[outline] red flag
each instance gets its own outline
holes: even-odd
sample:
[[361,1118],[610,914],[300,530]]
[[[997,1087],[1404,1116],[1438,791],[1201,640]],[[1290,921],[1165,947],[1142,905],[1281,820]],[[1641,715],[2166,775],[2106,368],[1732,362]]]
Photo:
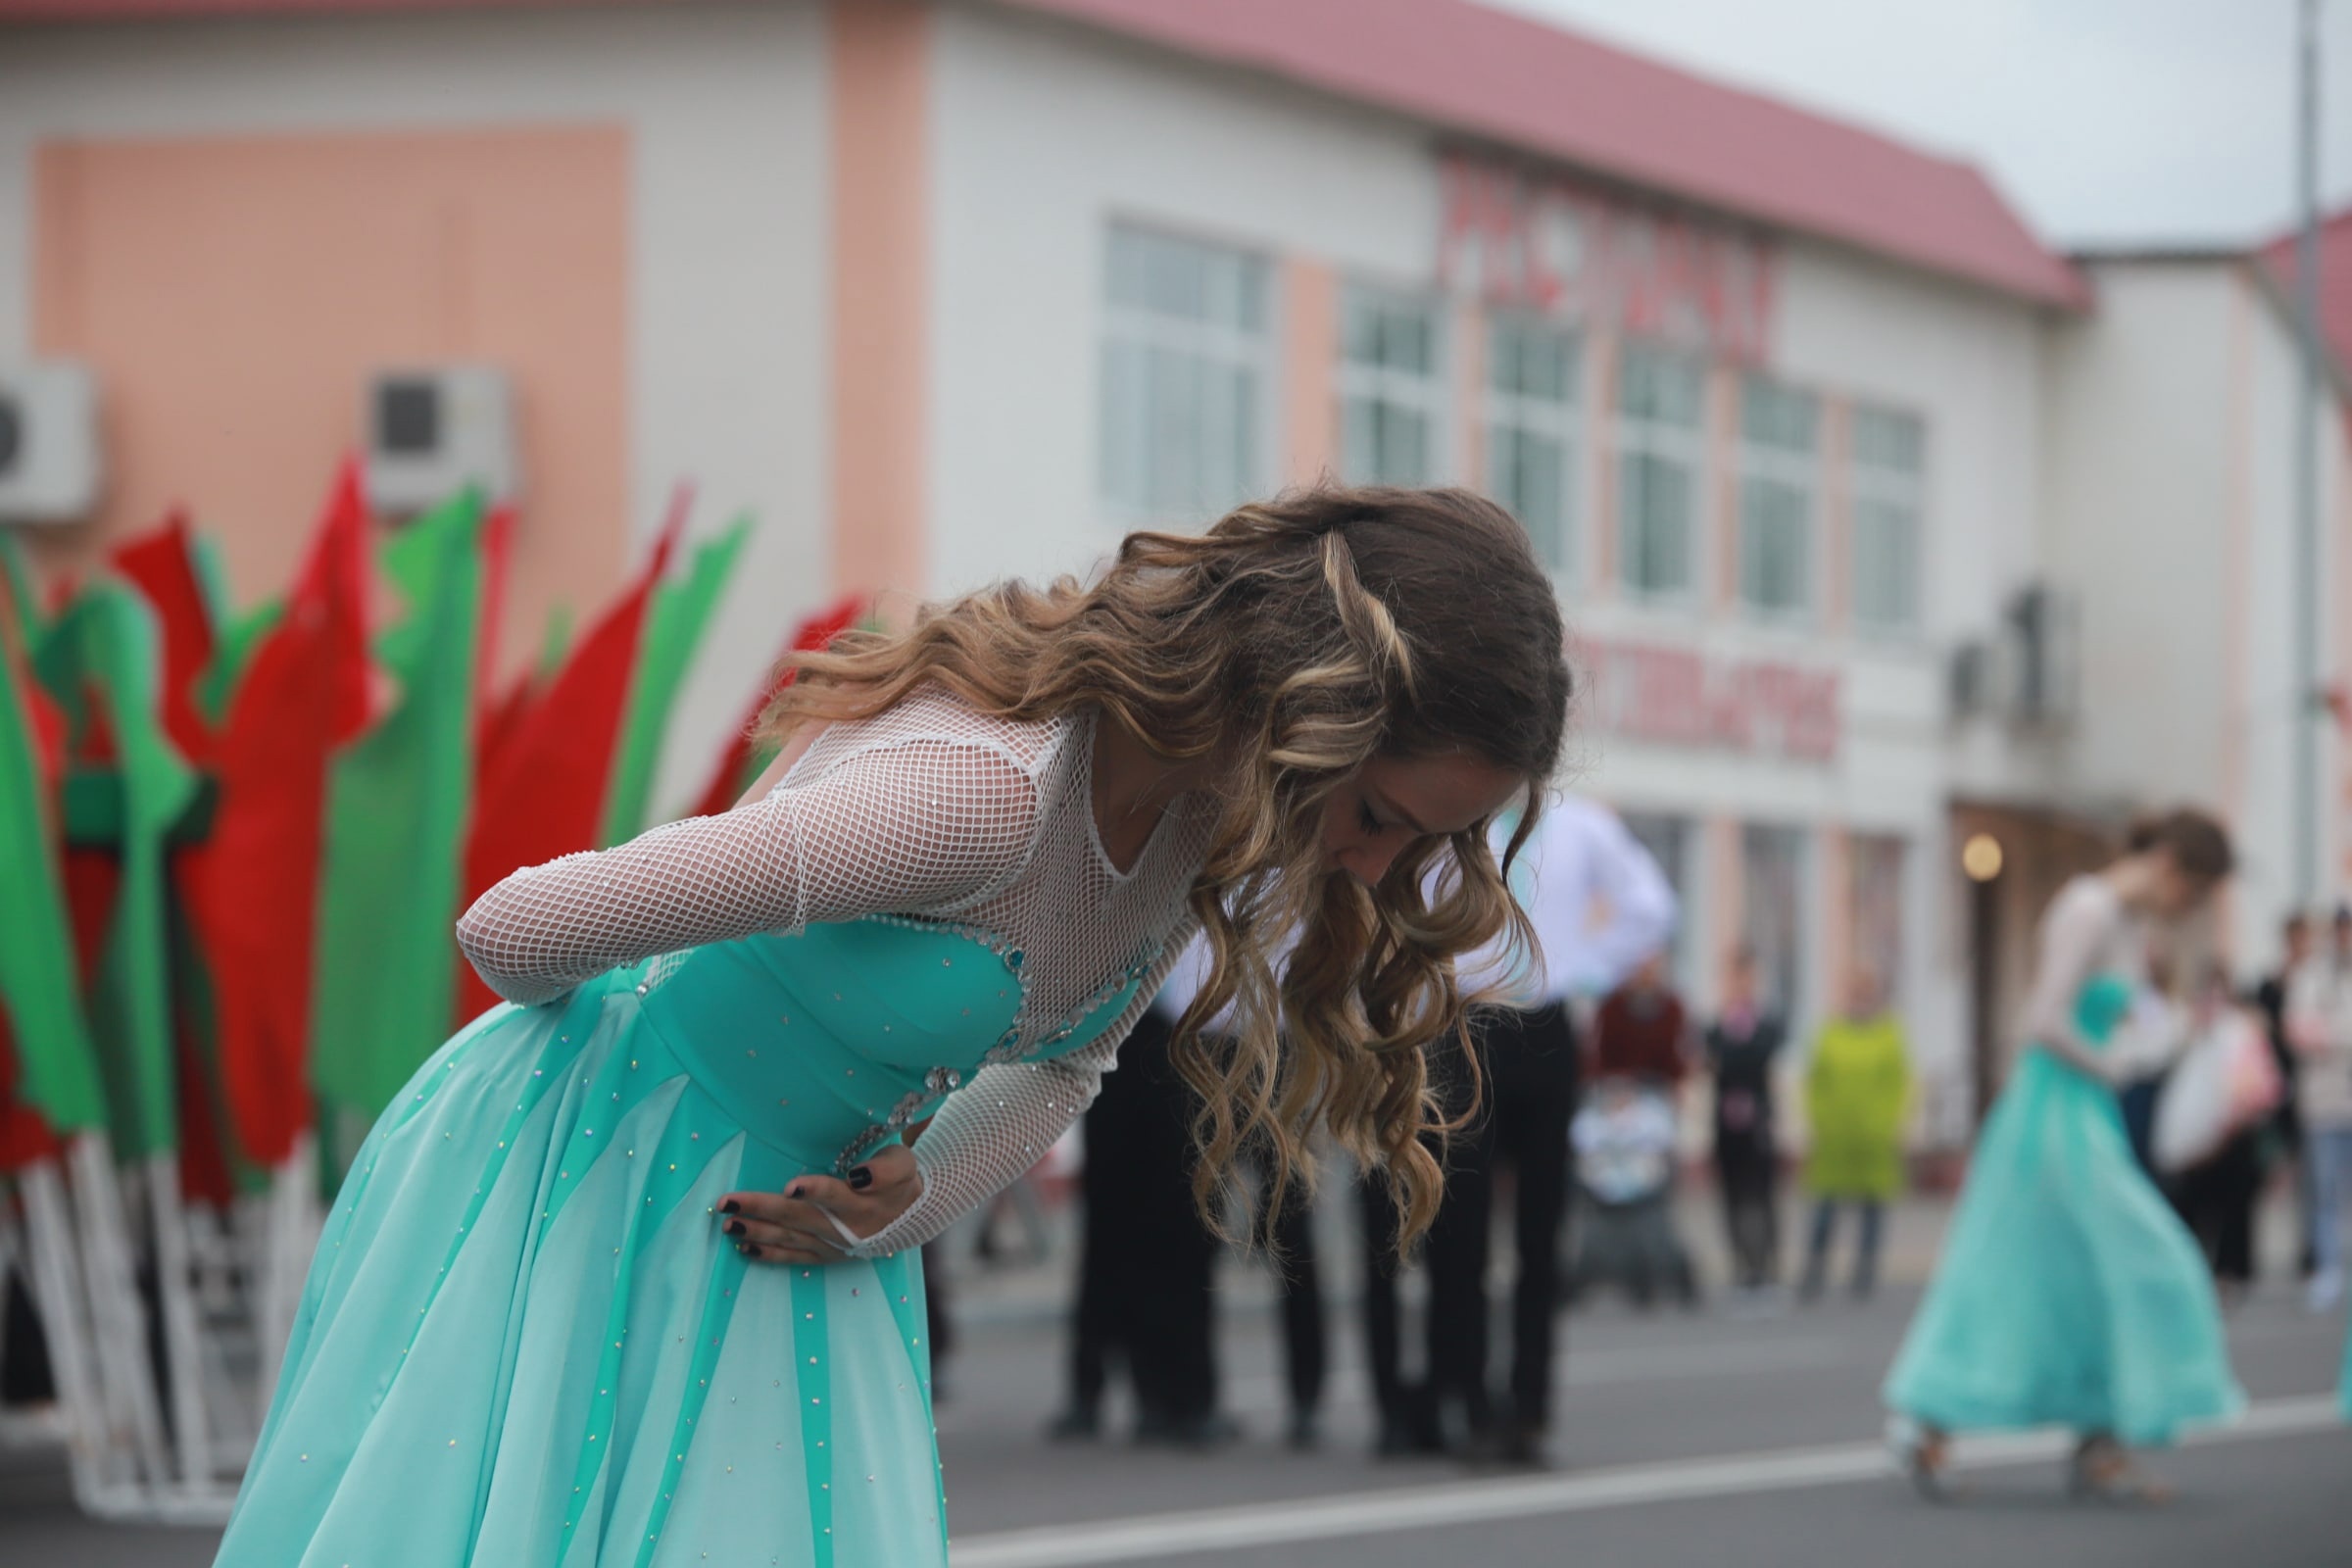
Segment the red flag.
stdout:
[[[465,901],[467,905],[514,870],[596,846],[651,594],[665,570],[683,522],[683,508],[674,507],[646,569],[579,643],[545,692],[515,713],[516,697],[501,705],[486,740],[490,757],[483,770],[466,853]],[[499,1000],[462,960],[459,969],[458,1020],[469,1019]]]
[[172,743],[189,762],[200,766],[209,760],[214,735],[197,703],[196,685],[212,662],[216,648],[215,627],[197,569],[185,511],[175,510],[157,530],[118,546],[110,558],[116,569],[141,591],[157,614],[163,641],[162,722]]
[[366,728],[371,673],[367,650],[368,526],[356,463],[346,462],[282,620],[269,632],[237,689],[217,743],[215,764],[220,794],[210,838],[183,860],[186,898],[216,989],[222,1077],[237,1140],[252,1160],[275,1165],[312,1117],[308,1057],[311,979],[326,771],[330,753]]
[[[790,682],[795,672],[787,671],[780,682],[759,694],[732,734],[694,809],[692,815],[713,815],[729,810],[752,781],[745,776],[755,753],[754,727],[773,693]],[[821,651],[861,615],[865,601],[854,593],[800,623],[787,647],[787,652]]]

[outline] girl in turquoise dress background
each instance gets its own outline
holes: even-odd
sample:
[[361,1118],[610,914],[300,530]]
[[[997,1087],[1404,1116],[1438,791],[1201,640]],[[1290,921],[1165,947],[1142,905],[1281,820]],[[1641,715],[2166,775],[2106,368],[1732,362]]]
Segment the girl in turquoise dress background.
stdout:
[[2203,906],[2233,864],[2225,830],[2200,812],[2176,811],[2134,830],[2128,852],[2103,872],[2070,881],[2047,910],[2022,1029],[2023,1053],[1982,1131],[1936,1270],[1885,1385],[1886,1404],[1909,1424],[1900,1458],[1923,1493],[1943,1495],[1951,1433],[2061,1425],[2079,1435],[2068,1476],[2077,1494],[2152,1502],[2165,1493],[2130,1456],[2130,1447],[2168,1444],[2183,1426],[2231,1418],[2244,1403],[2230,1368],[2213,1280],[2196,1243],[2133,1158],[2112,1086],[2111,1045],[2144,980],[2147,922],[2179,922]]
[[[512,875],[464,915],[460,944],[506,1003],[471,1022],[422,1067],[368,1137],[328,1216],[220,1565],[945,1565],[946,1536],[917,1247],[1023,1172],[1086,1105],[1119,1043],[1196,928],[1212,956],[1173,1051],[1201,1103],[1204,1207],[1245,1143],[1272,1162],[1274,1188],[1310,1177],[1302,1147],[1320,1132],[1391,1180],[1408,1240],[1426,1227],[1441,1191],[1422,1050],[1461,1022],[1452,956],[1526,929],[1486,838],[1488,820],[1515,802],[1534,811],[1560,752],[1570,683],[1552,587],[1509,515],[1461,491],[1322,490],[1240,510],[1198,538],[1134,534],[1094,584],[1004,585],[804,658],[765,719],[787,752],[737,808]],[[1278,976],[1268,959],[1286,932],[1303,933]],[[1226,1012],[1213,1054],[1196,1028]]]

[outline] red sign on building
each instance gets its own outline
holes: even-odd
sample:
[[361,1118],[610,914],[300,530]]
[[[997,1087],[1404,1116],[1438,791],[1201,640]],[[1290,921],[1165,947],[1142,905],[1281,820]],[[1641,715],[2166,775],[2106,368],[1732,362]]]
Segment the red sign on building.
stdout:
[[1637,205],[1557,173],[1535,173],[1502,162],[1459,152],[1446,155],[1441,165],[1443,218],[1437,270],[1442,283],[1495,304],[1605,322],[1631,333],[1673,341],[1738,363],[1758,363],[1765,355],[1774,298],[1775,253],[1767,238],[1744,226],[1662,207]]
[[1588,642],[1577,650],[1587,684],[1585,713],[1597,731],[1650,743],[1711,749],[1812,763],[1834,762],[1840,742],[1839,672],[1764,660],[1716,660],[1694,650],[1658,645]]

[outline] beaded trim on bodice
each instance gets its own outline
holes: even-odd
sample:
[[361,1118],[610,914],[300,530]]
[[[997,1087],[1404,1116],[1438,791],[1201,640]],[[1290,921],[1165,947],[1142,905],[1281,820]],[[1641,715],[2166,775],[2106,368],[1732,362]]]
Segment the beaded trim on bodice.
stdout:
[[[1140,954],[1120,975],[1108,981],[1083,1006],[1067,1015],[1033,1046],[1024,1044],[1018,1023],[1003,1032],[980,1058],[979,1066],[1007,1064],[1055,1054],[1136,987],[1149,972],[1159,951],[1156,947]],[[854,1166],[926,1115],[965,1080],[961,1068],[935,1065],[926,1072],[919,1087],[904,1093],[884,1118],[865,1127],[844,1147],[835,1161],[836,1174],[846,1177]],[[1026,954],[1003,935],[978,926],[952,921],[933,921],[907,916],[880,915],[867,917],[878,923],[930,932],[948,932],[985,948],[998,957],[1016,984],[1023,984]]]

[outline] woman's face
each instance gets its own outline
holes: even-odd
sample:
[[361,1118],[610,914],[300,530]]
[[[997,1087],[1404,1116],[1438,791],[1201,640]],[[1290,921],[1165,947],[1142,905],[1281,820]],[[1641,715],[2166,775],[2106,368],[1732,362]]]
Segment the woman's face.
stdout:
[[2170,851],[2160,851],[2156,857],[2157,870],[2151,881],[2153,910],[2160,918],[2179,919],[2193,913],[2209,899],[2216,886],[2211,879],[2193,876],[2182,870]]
[[1323,839],[1327,860],[1370,886],[1379,883],[1398,855],[1417,839],[1462,832],[1498,812],[1524,786],[1524,778],[1472,754],[1456,753],[1434,757],[1375,758],[1334,791],[1327,803]]

